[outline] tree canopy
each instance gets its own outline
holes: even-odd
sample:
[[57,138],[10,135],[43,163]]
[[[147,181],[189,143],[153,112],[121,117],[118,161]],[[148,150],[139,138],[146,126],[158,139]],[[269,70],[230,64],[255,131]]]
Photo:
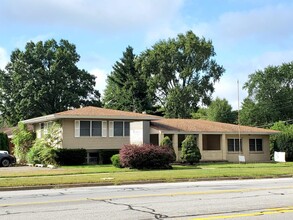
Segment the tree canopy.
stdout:
[[237,112],[233,111],[232,112],[232,107],[228,102],[226,99],[223,99],[217,98],[213,101],[212,101],[207,110],[207,119],[213,121],[228,123],[236,123],[237,119]]
[[272,154],[273,156],[274,151],[281,151],[286,153],[286,161],[293,161],[293,124],[286,124],[283,122],[275,122],[271,128],[272,129],[281,131],[280,133],[272,135],[270,138],[271,155]]
[[184,118],[190,118],[192,112],[196,111],[198,107],[198,103],[201,102],[205,104],[209,104],[211,100],[211,96],[214,91],[214,83],[219,80],[224,71],[223,67],[217,64],[213,58],[216,54],[211,41],[204,38],[200,38],[190,31],[185,34],[180,34],[175,38],[160,41],[152,46],[152,48],[145,51],[139,56],[139,69],[149,78],[148,85],[150,89],[153,93],[154,101],[161,104],[165,109],[165,113],[167,117]]
[[269,66],[263,70],[259,70],[249,76],[249,80],[245,83],[244,87],[248,92],[248,97],[244,101],[243,106],[241,112],[241,120],[243,124],[252,125],[262,125],[276,122],[277,121],[284,121],[289,120],[293,118],[293,62],[285,63],[279,66]]
[[100,106],[100,93],[94,89],[95,83],[95,77],[83,69],[79,69],[76,65],[80,58],[76,51],[75,45],[70,43],[66,40],[61,40],[58,44],[54,39],[43,42],[42,41],[35,43],[31,42],[27,43],[24,51],[17,49],[12,52],[9,63],[4,70],[0,70],[0,108],[3,118],[14,126],[20,120],[44,115],[66,110],[72,107],[78,107],[84,105],[91,105]]
[[128,46],[123,54],[122,58],[113,65],[113,70],[107,79],[107,85],[105,91],[103,102],[105,107],[115,109],[130,111],[142,112],[151,109],[151,100],[149,97],[147,82],[145,76],[139,72],[136,66],[136,56],[133,52],[133,47]]

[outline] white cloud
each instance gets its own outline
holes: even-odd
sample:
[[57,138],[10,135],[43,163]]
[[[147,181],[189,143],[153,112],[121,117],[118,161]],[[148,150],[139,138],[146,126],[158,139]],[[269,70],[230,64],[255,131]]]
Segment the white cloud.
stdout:
[[248,75],[253,73],[258,70],[262,70],[269,65],[280,65],[285,62],[289,62],[293,61],[293,52],[292,48],[293,32],[291,25],[293,18],[293,3],[281,4],[276,3],[276,5],[269,5],[244,11],[235,11],[223,13],[217,19],[210,22],[200,22],[190,28],[198,35],[212,39],[218,56],[215,59],[222,60],[221,64],[227,69],[220,81],[215,84],[215,92],[213,96],[227,99],[234,109],[237,109],[238,102],[237,97],[237,78],[240,82],[240,104],[247,95],[247,92],[242,89],[243,85],[248,79]]
[[0,47],[0,69],[4,69],[5,67],[9,61],[9,59],[7,53],[5,49]]
[[18,0],[13,1],[9,0],[5,0],[1,2],[0,15],[0,20],[11,22],[15,21],[33,24],[52,25],[58,25],[62,27],[68,27],[66,26],[87,28],[93,31],[108,31],[112,32],[124,30],[127,31],[135,29],[143,29],[161,25],[169,22],[179,10],[184,0],[162,0],[158,1],[154,0],[123,0],[101,0],[97,1],[93,0],[41,0],[28,0],[24,1]]
[[281,65],[282,63],[293,62],[293,50],[289,50],[287,51],[282,51],[266,52],[256,57],[252,57],[249,59],[235,61],[230,63],[228,72],[224,74],[220,81],[215,84],[215,92],[212,97],[226,98],[235,110],[238,108],[237,85],[237,80],[239,80],[239,92],[240,108],[242,100],[248,96],[247,91],[243,89],[244,83],[248,81],[248,76],[258,70],[263,70],[270,65]]
[[99,90],[99,92],[103,95],[104,90],[106,86],[107,72],[104,70],[97,68],[96,68],[89,71],[90,73],[91,74],[96,76],[96,84],[95,88]]
[[293,50],[286,50],[284,51],[270,51],[263,54],[259,57],[253,58],[251,61],[251,66],[255,68],[255,70],[262,69],[270,65],[280,65],[283,63],[293,62]]
[[256,37],[265,41],[268,40],[272,40],[281,37],[292,36],[292,31],[290,27],[293,19],[293,5],[275,5],[273,6],[268,6],[251,10],[250,11],[232,12],[226,13],[221,16],[220,17],[217,24],[218,28],[215,30],[220,32],[221,35],[226,37],[227,40],[237,40],[248,37]]
[[[234,78],[226,75],[222,77],[220,81],[215,84],[215,91],[213,95],[213,98],[220,97],[218,98],[224,99],[224,98],[228,100],[229,103],[235,111],[236,110],[238,109],[238,92],[237,77]],[[243,85],[244,84],[246,80],[242,79],[239,79],[239,102],[240,106],[243,99],[247,96],[247,92],[246,91],[242,89]]]
[[224,13],[217,18],[217,19],[210,22],[200,22],[191,26],[191,28],[196,34],[210,38],[219,46],[224,47],[231,47],[236,44],[240,45],[242,40],[247,40],[251,42],[255,41],[263,44],[266,43],[281,45],[285,47],[292,42],[293,36],[291,25],[293,18],[293,4],[277,4],[275,5],[269,5],[244,11],[232,11]]

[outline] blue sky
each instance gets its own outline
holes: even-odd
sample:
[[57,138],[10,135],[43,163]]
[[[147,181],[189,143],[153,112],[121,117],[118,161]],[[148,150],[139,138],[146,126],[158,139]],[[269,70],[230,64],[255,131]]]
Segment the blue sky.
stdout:
[[[240,87],[247,81],[248,75],[269,65],[277,65],[293,60],[293,1],[286,0],[160,0],[42,0],[1,0],[0,11],[0,25],[1,29],[0,42],[0,68],[3,69],[9,60],[10,53],[17,48],[23,49],[27,41],[34,41],[45,40],[53,38],[57,40],[66,39],[75,44],[81,57],[78,66],[97,76],[96,86],[102,93],[105,86],[105,79],[110,72],[114,63],[121,57],[123,52],[128,45],[132,46],[136,55],[150,47],[159,40],[174,37],[178,34],[191,30],[196,34],[212,40],[215,49],[217,62],[225,67],[226,71],[219,82],[215,86],[216,90],[214,97],[226,98],[232,104],[233,108],[237,109],[237,78],[240,82]],[[240,90],[240,100],[246,97],[246,91]]]

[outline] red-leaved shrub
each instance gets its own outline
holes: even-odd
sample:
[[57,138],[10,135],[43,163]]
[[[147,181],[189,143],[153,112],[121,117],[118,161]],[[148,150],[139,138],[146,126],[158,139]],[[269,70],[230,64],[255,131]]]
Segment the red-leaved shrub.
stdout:
[[174,162],[175,160],[174,154],[170,148],[166,146],[158,146],[147,144],[140,145],[136,145],[128,144],[129,145],[124,145],[120,151],[120,162],[122,166],[131,168],[144,169],[162,169],[171,168],[170,163]]

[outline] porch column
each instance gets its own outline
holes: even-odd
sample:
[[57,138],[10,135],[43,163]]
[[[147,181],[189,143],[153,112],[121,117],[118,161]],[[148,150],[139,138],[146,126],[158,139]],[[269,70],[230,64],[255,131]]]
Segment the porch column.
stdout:
[[176,156],[176,161],[179,161],[179,157],[178,142],[178,134],[173,134],[172,142],[173,144],[173,148],[175,152]]
[[200,132],[198,135],[198,147],[202,155],[203,155],[203,136]]
[[221,139],[221,144],[222,156],[223,154],[222,158],[223,160],[227,160],[227,145],[226,134],[222,134]]
[[160,130],[158,136],[158,140],[159,144],[158,142],[159,146],[162,141],[164,137],[164,132],[163,134]]

